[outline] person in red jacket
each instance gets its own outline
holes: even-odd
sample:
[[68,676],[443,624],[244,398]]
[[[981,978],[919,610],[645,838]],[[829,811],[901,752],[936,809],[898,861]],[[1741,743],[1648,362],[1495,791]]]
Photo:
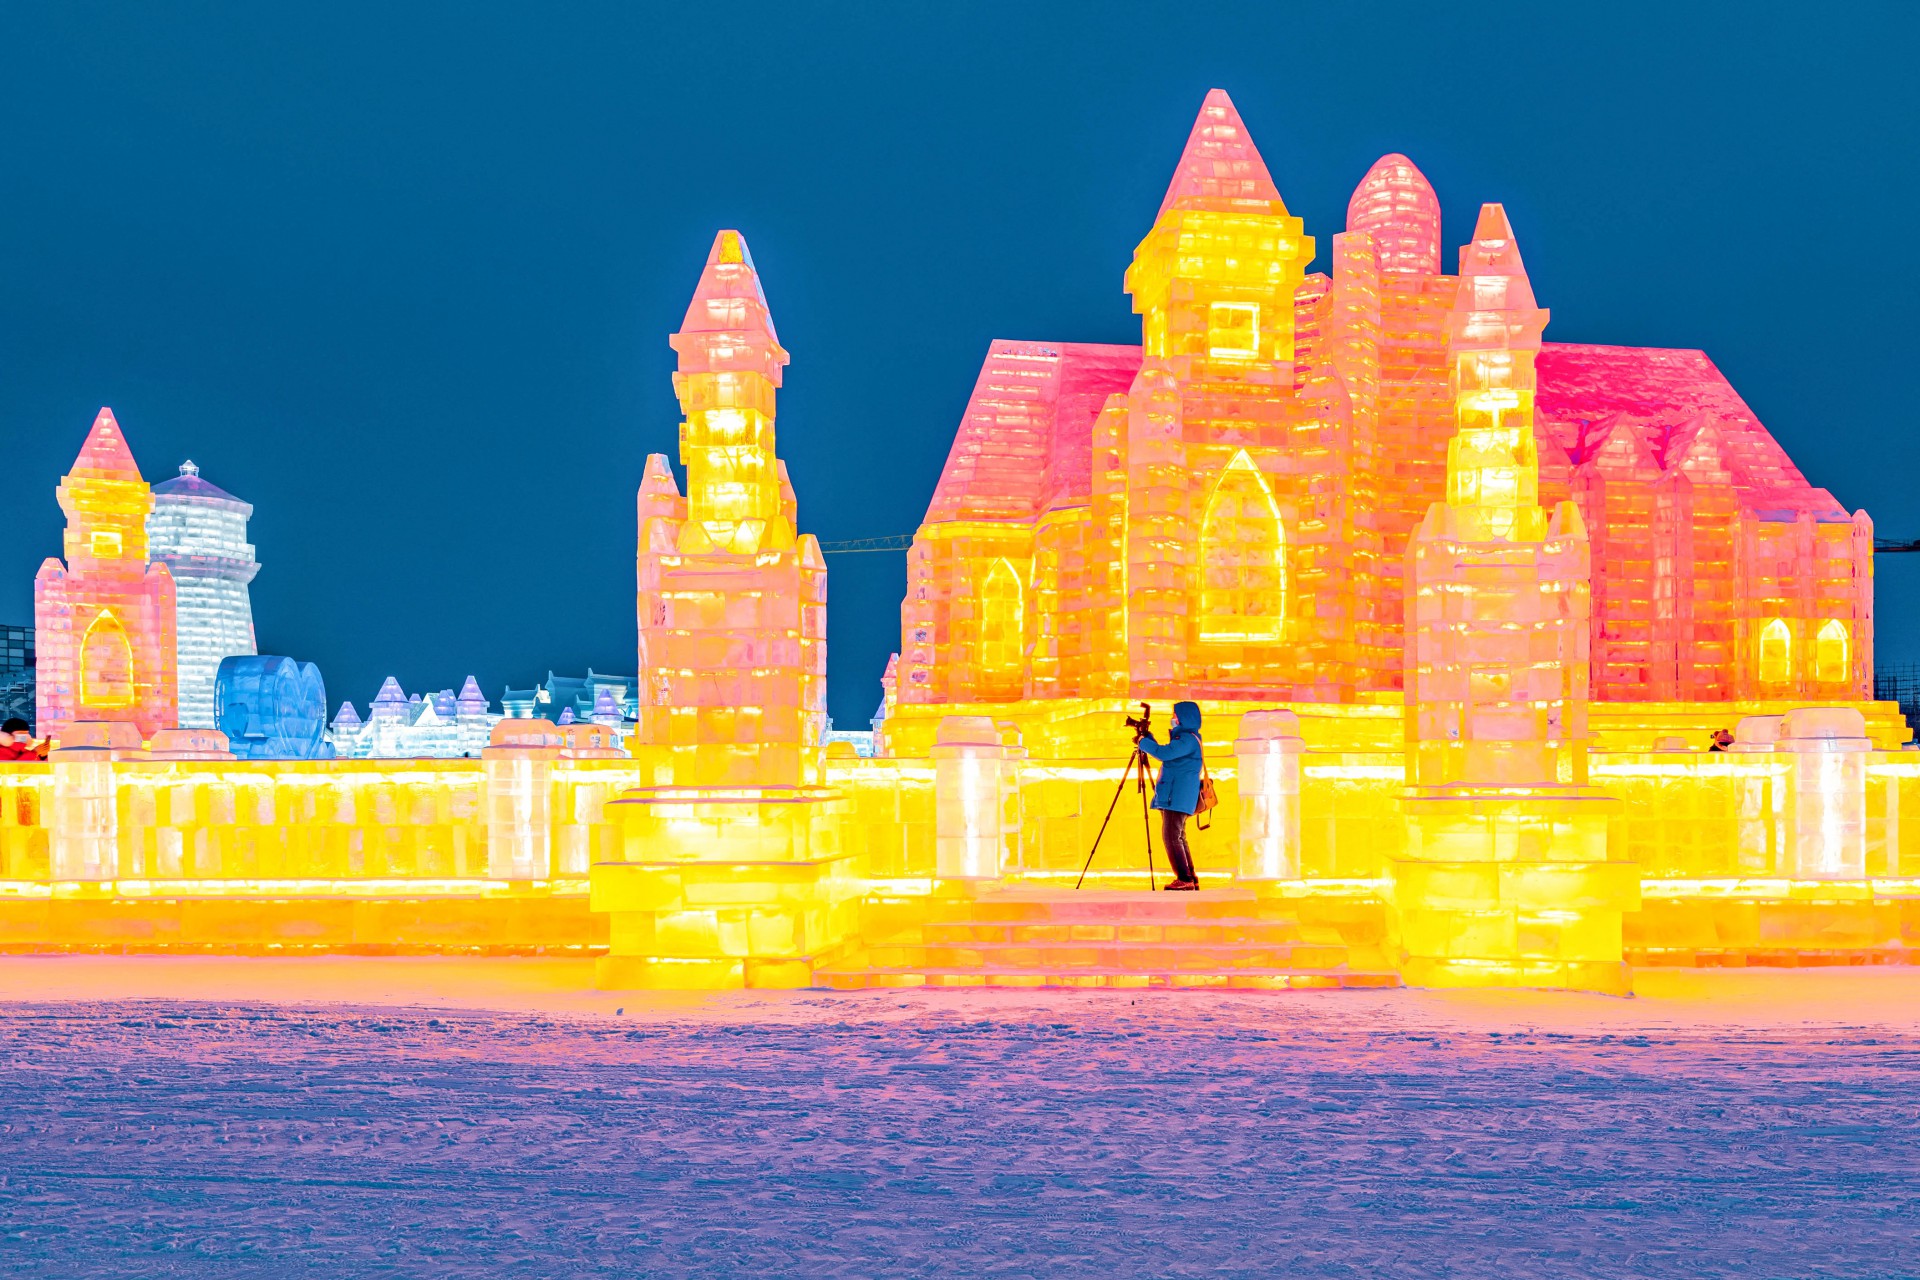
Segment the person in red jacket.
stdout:
[[43,760],[47,757],[44,748],[34,742],[27,722],[19,718],[13,718],[0,725],[0,762],[24,760]]

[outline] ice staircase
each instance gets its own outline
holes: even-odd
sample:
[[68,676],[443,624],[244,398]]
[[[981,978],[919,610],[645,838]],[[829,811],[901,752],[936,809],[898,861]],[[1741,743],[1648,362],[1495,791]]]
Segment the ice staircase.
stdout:
[[1166,892],[1010,887],[970,897],[936,900],[926,922],[814,970],[814,985],[843,990],[892,987],[1044,987],[1313,989],[1399,986],[1399,979],[1377,954],[1356,954],[1331,925],[1303,923],[1288,901],[1237,888]]

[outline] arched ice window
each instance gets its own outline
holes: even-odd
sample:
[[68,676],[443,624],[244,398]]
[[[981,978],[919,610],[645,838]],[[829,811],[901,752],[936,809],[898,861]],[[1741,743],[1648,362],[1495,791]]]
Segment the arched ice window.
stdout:
[[1851,647],[1849,630],[1846,623],[1837,619],[1830,619],[1824,623],[1816,634],[1814,652],[1815,680],[1822,683],[1842,683],[1849,679],[1851,671]]
[[1784,620],[1776,618],[1768,622],[1761,631],[1758,656],[1758,678],[1762,684],[1784,684],[1791,680],[1793,673],[1792,640],[1790,629]]
[[1002,673],[1020,670],[1024,656],[1024,587],[1019,574],[1009,560],[1003,557],[991,566],[981,586],[981,622],[980,665],[985,672]]
[[102,610],[88,627],[81,644],[81,706],[114,710],[132,705],[134,698],[131,646],[123,626],[111,610]]
[[1203,641],[1273,642],[1281,639],[1286,600],[1285,540],[1279,510],[1267,481],[1243,449],[1236,453],[1217,481],[1205,507],[1200,536],[1201,593],[1199,627]]

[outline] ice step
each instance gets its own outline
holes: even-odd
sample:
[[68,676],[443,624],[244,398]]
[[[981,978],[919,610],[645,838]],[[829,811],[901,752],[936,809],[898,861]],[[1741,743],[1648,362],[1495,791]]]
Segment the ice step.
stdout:
[[1085,942],[1172,942],[1222,944],[1237,942],[1264,945],[1307,942],[1333,946],[1341,945],[1337,930],[1322,926],[1305,926],[1293,921],[1235,917],[1207,919],[1179,919],[1157,920],[1120,919],[1010,923],[995,921],[933,921],[923,926],[922,935],[927,944]]
[[1134,971],[1143,969],[1338,968],[1348,960],[1346,947],[1171,943],[1099,943],[1069,942],[1056,944],[982,943],[960,945],[874,946],[868,949],[867,964],[879,967],[1042,967],[1052,969],[1087,967]]
[[935,905],[934,923],[978,922],[983,923],[1167,922],[1224,918],[1292,919],[1292,914],[1282,902],[1264,902],[1249,891],[1228,890],[1175,893],[1112,891],[1008,891]]
[[852,989],[873,986],[1062,986],[1302,988],[1399,985],[1378,956],[1366,948],[1363,970],[1352,967],[1356,958],[1333,926],[1301,923],[1291,903],[1240,888],[1181,893],[1013,887],[929,904],[931,918],[891,938],[874,940],[859,954],[814,970],[816,984]]
[[976,967],[891,969],[871,967],[816,971],[816,985],[842,990],[920,987],[962,987],[1034,988],[1053,987],[1143,989],[1327,990],[1399,987],[1400,979],[1392,972],[1362,972],[1346,970],[1262,969],[1133,971],[1090,968],[1063,970]]

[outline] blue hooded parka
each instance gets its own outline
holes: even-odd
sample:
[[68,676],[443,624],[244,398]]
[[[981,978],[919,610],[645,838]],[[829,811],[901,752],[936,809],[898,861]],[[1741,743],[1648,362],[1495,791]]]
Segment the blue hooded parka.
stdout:
[[1175,704],[1173,710],[1173,728],[1164,747],[1149,734],[1140,738],[1139,749],[1162,764],[1152,802],[1152,808],[1190,814],[1197,808],[1202,771],[1201,714],[1197,702],[1183,701]]

